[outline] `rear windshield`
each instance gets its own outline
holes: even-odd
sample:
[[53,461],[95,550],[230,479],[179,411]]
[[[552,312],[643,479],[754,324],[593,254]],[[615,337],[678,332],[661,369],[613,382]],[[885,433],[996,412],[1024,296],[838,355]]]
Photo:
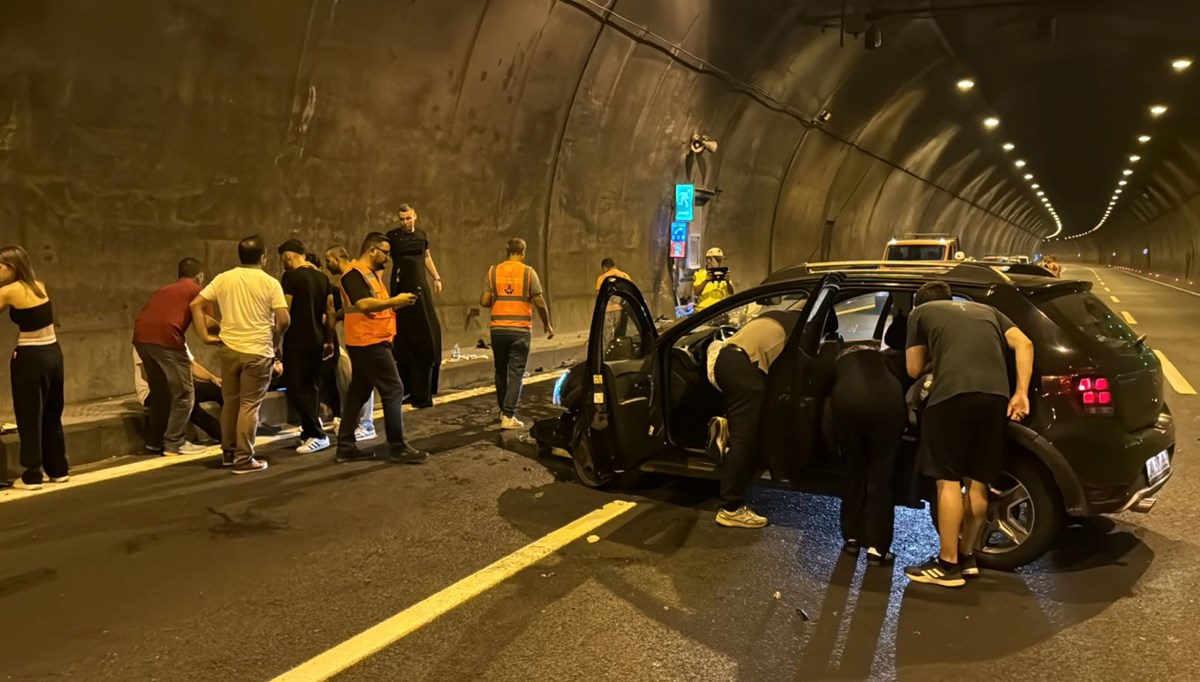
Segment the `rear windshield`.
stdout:
[[895,245],[889,246],[887,260],[912,261],[939,261],[946,260],[946,247],[942,245]]
[[1089,292],[1076,292],[1062,295],[1039,303],[1039,307],[1062,328],[1073,335],[1086,341],[1090,349],[1102,348],[1111,352],[1123,355],[1141,355],[1137,343],[1138,336],[1122,319],[1096,296]]

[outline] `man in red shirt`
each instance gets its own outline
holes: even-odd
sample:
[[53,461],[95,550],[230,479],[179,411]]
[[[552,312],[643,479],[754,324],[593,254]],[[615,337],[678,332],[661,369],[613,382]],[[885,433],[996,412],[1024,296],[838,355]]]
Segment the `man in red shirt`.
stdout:
[[144,440],[147,453],[168,455],[197,454],[207,450],[203,447],[185,441],[186,428],[193,405],[192,363],[186,348],[185,334],[192,321],[190,302],[200,293],[204,279],[203,267],[199,260],[189,257],[178,262],[178,280],[158,289],[139,313],[134,326],[133,344],[142,361],[150,391],[146,403],[149,413]]

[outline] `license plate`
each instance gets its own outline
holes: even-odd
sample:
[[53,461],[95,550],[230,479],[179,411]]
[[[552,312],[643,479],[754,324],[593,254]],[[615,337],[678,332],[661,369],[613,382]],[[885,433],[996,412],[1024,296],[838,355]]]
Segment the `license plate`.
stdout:
[[1170,465],[1167,453],[1165,451],[1158,454],[1146,462],[1146,471],[1148,480],[1152,485],[1165,477],[1170,470]]

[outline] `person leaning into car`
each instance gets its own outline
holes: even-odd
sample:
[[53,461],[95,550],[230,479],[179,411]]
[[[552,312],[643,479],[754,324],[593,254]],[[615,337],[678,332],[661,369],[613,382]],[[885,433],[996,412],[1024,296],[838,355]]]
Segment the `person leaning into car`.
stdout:
[[[907,373],[915,379],[921,376],[931,360],[933,380],[921,425],[923,473],[937,481],[937,522],[941,551],[922,564],[907,567],[905,573],[912,581],[960,588],[966,579],[979,573],[973,552],[986,520],[988,487],[1000,474],[1006,418],[1018,421],[1028,416],[1030,408],[1028,396],[1033,360],[1033,343],[1004,315],[993,307],[978,303],[952,300],[951,287],[942,281],[927,282],[916,294],[913,312],[909,320],[906,359]],[[1005,347],[1013,349],[1016,361],[1016,387],[1010,398]],[[967,492],[964,506],[963,487]]]
[[723,527],[760,528],[767,524],[767,519],[751,510],[746,501],[747,490],[758,470],[758,457],[761,451],[761,420],[764,407],[768,373],[772,364],[780,356],[786,341],[800,318],[799,311],[771,311],[763,314],[746,323],[739,331],[724,342],[714,342],[710,347],[708,373],[710,382],[722,392],[726,406],[728,437],[726,443],[720,488],[720,505],[715,521]]

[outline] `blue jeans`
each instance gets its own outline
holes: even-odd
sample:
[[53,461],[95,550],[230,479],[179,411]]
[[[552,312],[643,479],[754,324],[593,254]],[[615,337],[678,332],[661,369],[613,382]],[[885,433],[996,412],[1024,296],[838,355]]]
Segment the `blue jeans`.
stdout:
[[530,351],[531,331],[515,331],[491,329],[491,340],[494,357],[496,395],[501,414],[508,417],[514,417],[520,400],[524,375]]

